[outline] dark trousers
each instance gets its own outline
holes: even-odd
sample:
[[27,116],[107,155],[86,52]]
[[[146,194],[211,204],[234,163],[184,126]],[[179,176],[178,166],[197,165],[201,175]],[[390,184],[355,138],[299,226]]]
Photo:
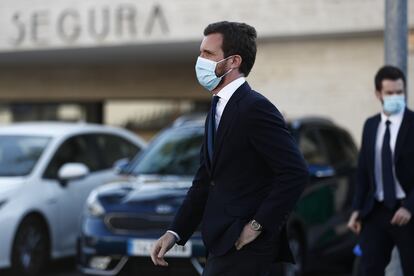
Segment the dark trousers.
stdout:
[[202,276],[271,276],[271,269],[273,258],[271,254],[259,254],[255,251],[252,250],[247,246],[238,251],[234,248],[229,252],[222,256],[215,256],[210,254],[207,259],[207,263]]
[[360,244],[362,251],[362,268],[365,276],[383,276],[386,267],[390,261],[392,249],[395,245],[399,250],[402,268],[405,276],[409,276],[414,275],[414,222],[412,218],[406,226],[397,226],[390,223],[395,213],[396,212],[388,209],[380,203],[376,203],[374,209],[367,217],[362,220],[362,228],[360,238]]

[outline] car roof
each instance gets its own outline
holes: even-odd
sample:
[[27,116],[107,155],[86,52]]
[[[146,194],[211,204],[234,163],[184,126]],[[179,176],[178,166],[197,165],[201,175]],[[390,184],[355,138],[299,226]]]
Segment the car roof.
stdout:
[[172,127],[191,126],[200,126],[204,125],[205,120],[207,115],[206,113],[191,113],[189,114],[183,115],[179,117],[173,122]]
[[25,122],[21,123],[14,123],[7,125],[0,126],[0,135],[26,135],[41,136],[58,137],[72,134],[73,133],[83,133],[105,131],[111,131],[123,132],[123,130],[119,128],[101,125],[82,122]]
[[[305,125],[333,126],[335,126],[332,120],[323,117],[313,116],[308,116],[292,119],[288,119],[287,124],[294,129],[297,129]],[[206,113],[196,113],[194,114],[183,115],[175,120],[172,126],[173,128],[180,127],[203,126],[206,118]]]
[[304,126],[310,126],[308,125],[317,126],[322,126],[337,127],[332,120],[329,119],[324,117],[320,117],[314,116],[315,117],[310,116],[309,117],[295,118],[297,119],[288,120],[288,125],[293,129],[297,129]]

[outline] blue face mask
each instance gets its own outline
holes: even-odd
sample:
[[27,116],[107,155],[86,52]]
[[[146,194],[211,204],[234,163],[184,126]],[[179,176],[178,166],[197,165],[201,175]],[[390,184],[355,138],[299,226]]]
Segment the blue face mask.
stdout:
[[404,95],[392,95],[390,96],[384,96],[383,99],[383,108],[384,112],[391,115],[394,114],[398,113],[405,109],[406,104]]
[[197,78],[200,84],[201,85],[205,88],[210,91],[214,90],[219,84],[223,77],[232,71],[232,68],[223,75],[219,77],[216,75],[215,71],[218,63],[219,63],[229,58],[229,57],[223,59],[217,62],[207,59],[200,57],[198,57],[195,67]]

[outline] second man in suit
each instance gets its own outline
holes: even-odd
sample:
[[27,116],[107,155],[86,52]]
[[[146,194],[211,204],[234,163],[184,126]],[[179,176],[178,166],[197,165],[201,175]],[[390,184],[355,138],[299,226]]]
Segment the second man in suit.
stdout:
[[385,269],[389,262],[393,247],[397,245],[400,255],[402,267],[405,276],[414,275],[414,222],[412,218],[414,211],[414,113],[406,107],[406,80],[404,75],[398,68],[391,66],[384,66],[377,73],[375,77],[376,96],[382,105],[382,112],[370,118],[365,122],[359,159],[357,183],[354,204],[354,211],[349,221],[348,225],[351,230],[360,235],[360,244],[362,251],[362,269],[367,276],[377,276],[384,275]]

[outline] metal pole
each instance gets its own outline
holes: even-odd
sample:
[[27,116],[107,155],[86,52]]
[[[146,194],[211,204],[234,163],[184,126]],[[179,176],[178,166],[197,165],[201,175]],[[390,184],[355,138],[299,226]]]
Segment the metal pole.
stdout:
[[396,66],[400,68],[404,73],[407,77],[408,44],[408,29],[407,4],[407,0],[385,0],[385,31],[384,35],[385,55],[385,64]]
[[[407,79],[408,44],[408,31],[407,4],[407,0],[385,0],[385,31],[384,35],[385,57],[385,64],[389,65],[393,65],[400,68],[404,73]],[[386,272],[386,275],[402,275],[398,253],[394,247],[391,261]],[[408,99],[408,89],[406,89],[407,97]]]

